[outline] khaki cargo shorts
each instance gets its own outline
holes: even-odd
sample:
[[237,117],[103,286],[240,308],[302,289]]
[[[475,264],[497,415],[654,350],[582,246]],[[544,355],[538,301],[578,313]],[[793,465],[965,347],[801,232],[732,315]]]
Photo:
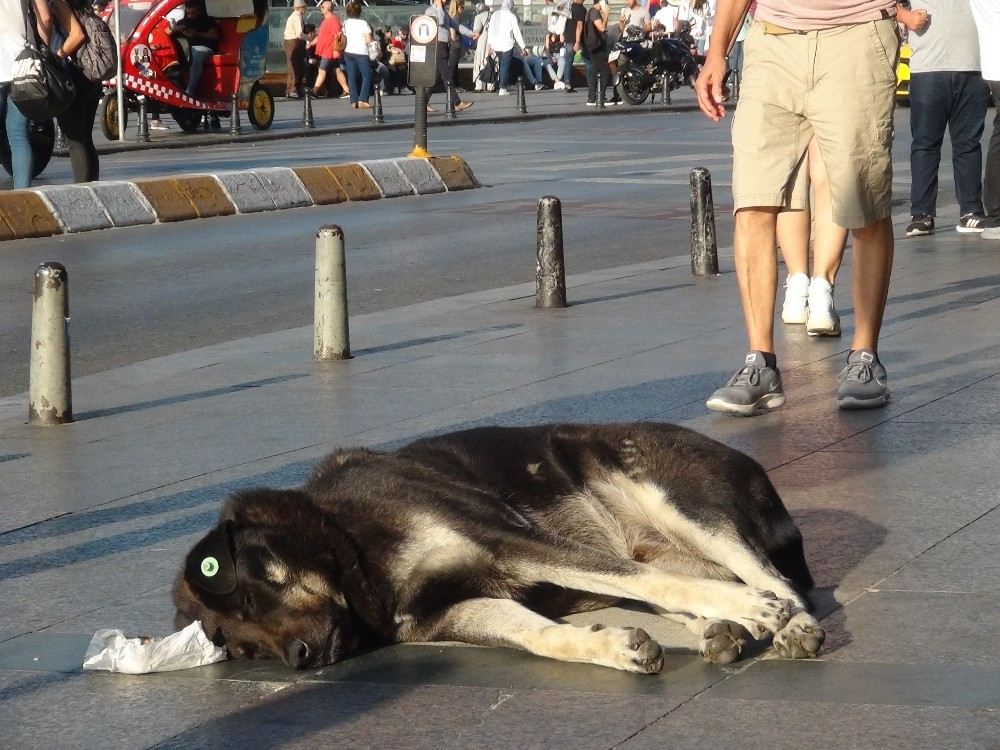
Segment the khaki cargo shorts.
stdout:
[[801,211],[808,203],[807,171],[801,168],[810,140],[815,137],[829,175],[835,223],[846,228],[862,228],[891,214],[893,113],[899,38],[894,18],[817,31],[784,33],[780,29],[761,22],[753,23],[744,45],[744,73],[732,129],[734,152],[734,210],[751,207],[776,207]]

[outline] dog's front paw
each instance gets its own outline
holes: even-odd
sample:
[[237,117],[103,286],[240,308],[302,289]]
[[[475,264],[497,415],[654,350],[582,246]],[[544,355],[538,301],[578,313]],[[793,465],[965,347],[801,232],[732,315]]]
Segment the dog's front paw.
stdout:
[[702,632],[699,647],[699,652],[707,661],[720,665],[728,665],[739,658],[748,636],[747,631],[739,624],[723,620],[714,620],[707,623]]
[[738,610],[741,615],[730,618],[744,627],[754,639],[760,639],[778,632],[789,622],[794,605],[790,600],[778,598],[773,592],[743,586],[739,597]]
[[816,619],[810,614],[806,612],[800,612],[790,619],[786,626],[776,633],[773,640],[774,651],[782,658],[802,659],[815,657],[825,638],[825,632]]

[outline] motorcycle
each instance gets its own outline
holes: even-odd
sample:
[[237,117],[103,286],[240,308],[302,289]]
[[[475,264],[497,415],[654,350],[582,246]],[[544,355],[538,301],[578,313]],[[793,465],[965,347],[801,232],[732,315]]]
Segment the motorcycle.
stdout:
[[638,26],[629,26],[615,43],[609,56],[609,62],[618,62],[613,82],[620,97],[631,105],[642,105],[653,91],[663,91],[665,81],[668,93],[685,85],[693,87],[699,71],[699,66],[692,52],[692,40],[682,35],[653,38]]
[[[269,37],[267,0],[205,0],[205,12],[216,19],[220,32],[217,51],[206,61],[196,95],[191,97],[185,91],[185,81],[191,58],[189,40],[169,33],[173,22],[183,17],[185,0],[123,0],[119,3],[125,111],[119,114],[116,81],[107,81],[98,119],[108,140],[117,140],[119,115],[126,126],[129,113],[140,111],[140,97],[172,116],[184,132],[197,131],[205,113],[226,116],[231,112],[231,96],[237,95],[240,108],[245,107],[251,127],[260,131],[269,128],[274,116],[274,99],[260,81],[264,74],[264,59]],[[113,8],[109,5],[104,12],[105,18],[113,28]]]

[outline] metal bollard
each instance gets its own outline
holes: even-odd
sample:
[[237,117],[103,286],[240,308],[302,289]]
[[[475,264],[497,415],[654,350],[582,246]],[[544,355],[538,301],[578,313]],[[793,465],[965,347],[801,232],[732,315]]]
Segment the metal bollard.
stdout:
[[375,100],[373,110],[373,115],[372,119],[374,124],[383,124],[385,121],[383,111],[382,95],[381,90],[381,84],[375,86],[374,95]]
[[241,135],[240,110],[238,94],[234,92],[231,98],[230,131],[229,130],[231,136],[236,136]]
[[705,167],[697,167],[690,172],[690,202],[692,218],[691,229],[691,264],[692,274],[697,276],[718,275],[718,253],[710,172]]
[[34,275],[34,294],[32,310],[31,347],[29,385],[29,424],[45,426],[73,422],[70,377],[68,275],[64,265],[54,262],[45,262],[37,268]]
[[669,83],[669,75],[664,74],[663,78],[662,91],[662,105],[666,106],[671,104],[671,99]]
[[527,111],[525,97],[525,88],[524,77],[522,76],[517,79],[517,93],[516,112],[519,114],[525,114]]
[[211,116],[209,110],[205,110],[202,119],[202,127],[205,132],[211,132]]
[[446,86],[446,102],[445,119],[449,120],[453,120],[457,119],[454,101],[454,83],[449,81]]
[[560,200],[554,196],[544,196],[539,200],[537,214],[536,295],[536,308],[559,308],[567,306],[566,295],[561,208]]
[[145,143],[150,142],[148,119],[147,101],[145,96],[139,96],[139,107],[137,127],[137,141]]
[[603,76],[601,72],[597,72],[597,96],[596,105],[598,109],[604,109],[605,106],[604,97],[605,99],[603,81]]
[[311,101],[311,94],[307,87],[303,97],[303,113],[301,125],[302,129],[313,129],[315,126]]
[[53,150],[62,152],[67,150],[67,143],[61,128],[57,122],[54,124],[55,130]]
[[351,358],[349,340],[344,239],[343,230],[334,224],[321,227],[316,234],[314,333],[314,359],[324,361],[347,359]]

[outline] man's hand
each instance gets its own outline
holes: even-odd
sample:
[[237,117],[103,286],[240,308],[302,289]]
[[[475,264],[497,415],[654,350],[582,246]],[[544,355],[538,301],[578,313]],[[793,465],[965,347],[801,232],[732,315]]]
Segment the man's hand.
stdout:
[[710,119],[716,122],[721,121],[725,115],[724,99],[728,96],[728,91],[723,83],[726,72],[726,60],[721,54],[709,54],[695,84],[695,89],[701,111]]
[[905,25],[908,30],[919,33],[924,31],[928,26],[930,22],[930,16],[925,9],[910,10],[902,6],[897,6],[897,20]]

